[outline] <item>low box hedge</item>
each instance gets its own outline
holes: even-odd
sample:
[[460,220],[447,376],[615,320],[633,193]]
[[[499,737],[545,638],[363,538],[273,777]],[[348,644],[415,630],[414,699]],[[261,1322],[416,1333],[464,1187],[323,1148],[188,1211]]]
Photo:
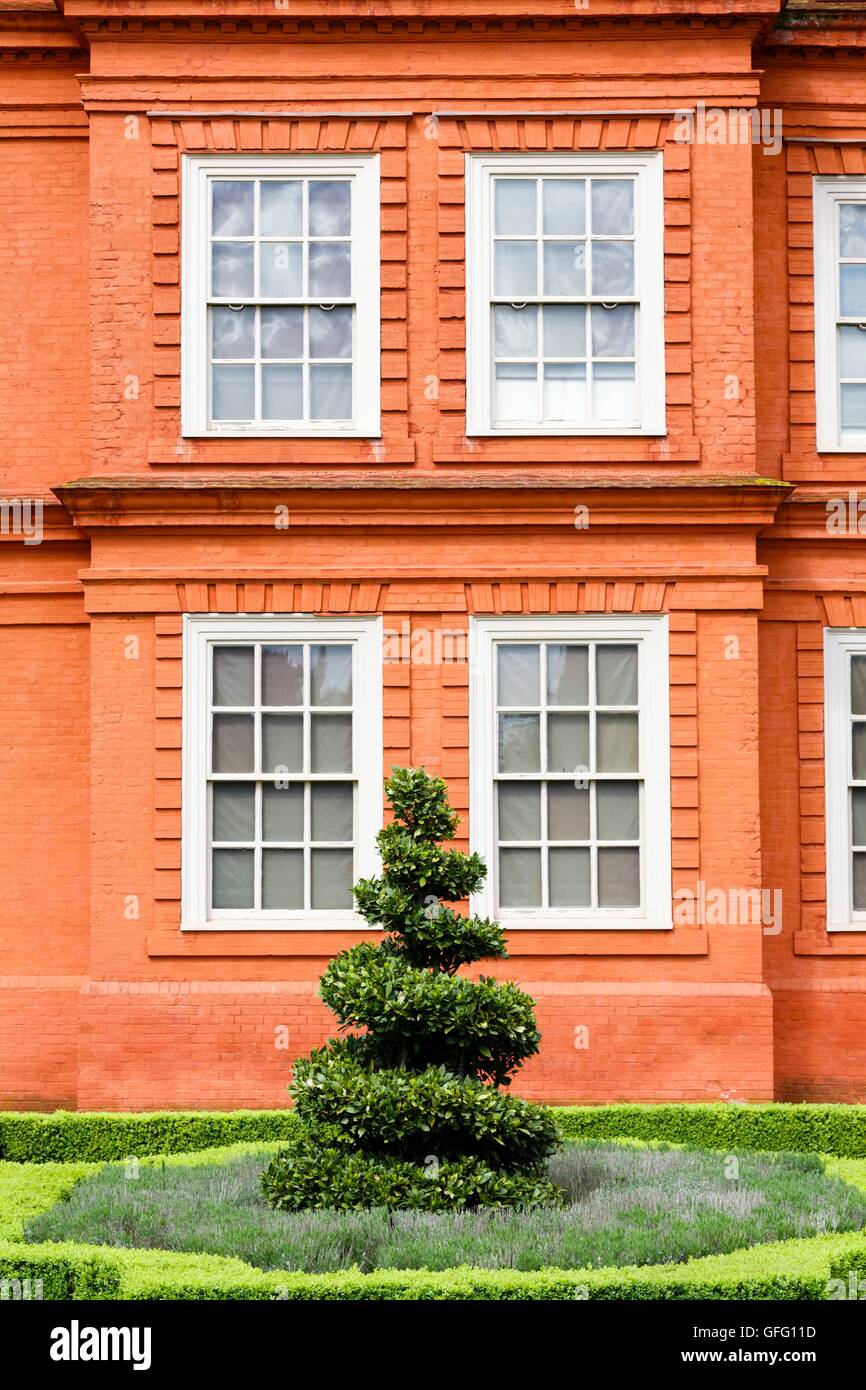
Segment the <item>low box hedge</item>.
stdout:
[[218,1256],[58,1244],[26,1246],[10,1242],[0,1243],[0,1279],[13,1286],[41,1280],[42,1299],[116,1299],[129,1301],[272,1300],[299,1301],[465,1301],[806,1300],[827,1299],[831,1271],[851,1269],[858,1260],[866,1270],[866,1233],[848,1233],[753,1247],[726,1255],[705,1257],[679,1265],[526,1272],[462,1267],[446,1271],[384,1270],[365,1274],[354,1270],[323,1274],[262,1272],[237,1260]]
[[[564,1139],[605,1139],[625,1137],[690,1144],[718,1150],[789,1150],[858,1158],[866,1157],[866,1106],[854,1105],[712,1103],[708,1104],[633,1104],[561,1107],[554,1110]],[[139,1114],[71,1112],[0,1112],[0,1159],[17,1162],[105,1161],[161,1153],[189,1152],[246,1141],[288,1139],[297,1120],[291,1110],[221,1112],[158,1112]]]

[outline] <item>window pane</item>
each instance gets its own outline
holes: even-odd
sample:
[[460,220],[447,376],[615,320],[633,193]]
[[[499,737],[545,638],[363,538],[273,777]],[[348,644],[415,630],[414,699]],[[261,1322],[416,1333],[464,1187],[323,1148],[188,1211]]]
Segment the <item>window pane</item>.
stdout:
[[508,714],[499,716],[499,772],[536,772],[540,770],[540,723],[538,715]]
[[263,243],[260,247],[260,294],[265,297],[282,298],[299,297],[303,291],[302,271],[303,265],[303,255],[301,243]]
[[634,357],[634,306],[622,305],[609,309],[596,305],[592,307],[592,348],[594,356],[605,357]]
[[347,706],[352,704],[352,648],[348,645],[313,645],[310,649],[310,701],[313,706]]
[[866,781],[866,723],[857,722],[852,725],[852,777],[858,781]]
[[261,354],[263,358],[288,358],[301,359],[303,355],[303,338],[304,332],[303,319],[304,309],[297,307],[261,307]]
[[304,838],[304,791],[302,786],[284,787],[266,783],[262,786],[263,840],[270,841],[301,842]]
[[262,236],[301,237],[303,229],[303,185],[301,180],[283,181],[262,180],[260,188],[260,232]]
[[241,358],[253,359],[255,355],[255,308],[245,308],[237,311],[227,307],[213,307],[212,312],[212,356],[218,359]]
[[844,432],[866,433],[866,385],[842,385],[841,390],[841,425]]
[[592,235],[631,235],[634,231],[634,182],[630,179],[592,179]]
[[303,704],[303,647],[299,645],[286,646],[265,646],[262,650],[262,703],[266,706],[299,706]]
[[498,702],[502,707],[539,706],[540,647],[536,644],[509,644],[499,643],[497,647],[498,691]]
[[213,719],[213,740],[212,765],[214,773],[229,773],[252,772],[254,768],[254,723],[252,715],[214,714]]
[[546,305],[543,311],[544,341],[544,354],[546,358],[555,357],[580,358],[586,357],[586,308],[582,305]]
[[253,232],[253,212],[254,186],[252,181],[215,180],[211,182],[212,198],[212,220],[211,231],[213,236],[251,236]]
[[212,852],[212,904],[214,909],[243,909],[252,908],[254,904],[253,877],[254,871],[254,852],[250,850],[237,850],[217,849]]
[[312,784],[311,789],[311,837],[313,841],[353,841],[354,835],[353,788],[351,784]]
[[583,235],[585,231],[585,181],[581,179],[544,179],[543,184],[543,232],[548,235]]
[[852,841],[855,846],[866,846],[866,789],[853,788],[851,792],[852,802]]
[[339,307],[329,310],[311,308],[309,312],[310,354],[311,358],[350,358],[352,354],[352,336],[353,310],[350,306]]
[[273,910],[304,909],[303,861],[303,850],[266,850],[262,851],[262,908]]
[[586,279],[585,267],[586,261],[586,248],[583,242],[573,243],[545,242],[543,254],[544,278],[544,294],[549,295],[579,295],[585,293]]
[[547,647],[547,699],[549,704],[586,706],[588,702],[588,648],[584,646],[551,643]]
[[598,705],[620,705],[635,706],[638,702],[638,647],[631,645],[604,645],[596,647],[596,697]]
[[309,184],[309,231],[311,236],[348,236],[351,231],[351,190],[349,181],[316,180]]
[[500,783],[498,787],[498,839],[506,841],[539,840],[541,835],[540,800],[540,787],[538,783]]
[[609,848],[598,850],[598,902],[600,907],[640,907],[640,853],[639,849]]
[[311,418],[315,420],[329,419],[340,420],[350,419],[352,415],[352,367],[333,364],[323,364],[310,367]]
[[537,849],[499,849],[499,903],[501,907],[537,907],[541,905],[541,851]]
[[610,840],[631,841],[640,839],[639,788],[637,783],[627,782],[596,783],[597,807],[597,833],[599,840]]
[[272,772],[279,768],[284,768],[290,772],[300,772],[303,768],[303,715],[262,715],[262,767],[264,772]]
[[554,848],[549,850],[549,906],[554,907],[584,907],[591,905],[590,850],[577,848]]
[[866,319],[866,265],[846,265],[840,265],[840,311],[843,316],[861,316]]
[[341,242],[310,242],[309,247],[309,294],[316,296],[320,296],[325,300],[348,297],[351,293],[351,252],[349,244]]
[[866,854],[853,854],[853,910],[858,911],[866,911]]
[[254,702],[254,649],[250,646],[233,647],[229,646],[213,646],[213,704],[217,706],[252,706]]
[[211,291],[214,297],[241,299],[254,294],[254,249],[252,243],[213,243],[211,248],[212,256],[212,266]]
[[840,204],[839,214],[840,236],[840,253],[841,257],[866,258],[866,204],[860,203]]
[[844,377],[866,378],[866,331],[854,325],[841,325],[838,330],[839,339],[840,375]]
[[866,655],[852,654],[851,659],[851,711],[853,715],[866,715]]
[[215,842],[230,841],[253,841],[255,837],[255,787],[251,784],[214,784],[212,792],[212,837]]
[[547,721],[547,767],[549,771],[574,773],[579,768],[589,766],[589,716],[584,714],[549,714]]
[[313,909],[326,909],[343,910],[352,908],[353,853],[351,849],[343,850],[312,850],[311,855],[311,905]]
[[495,232],[501,235],[534,234],[537,226],[536,203],[536,180],[503,179],[501,178],[494,181],[495,220]]
[[634,242],[610,242],[598,241],[593,243],[592,254],[592,293],[613,298],[619,295],[632,295],[634,291]]
[[530,305],[520,309],[499,305],[494,310],[495,352],[496,357],[527,358],[537,355],[537,308]]
[[311,717],[311,766],[313,772],[352,772],[352,715],[315,715]]
[[494,260],[494,282],[495,294],[499,296],[509,296],[517,300],[534,295],[537,287],[537,256],[535,241],[517,242],[508,242],[495,243]]
[[538,414],[537,367],[533,364],[514,364],[500,363],[496,365],[495,386],[495,416],[500,420],[536,421]]
[[593,364],[593,412],[597,419],[626,422],[636,420],[638,412],[634,363],[611,363],[598,361]]
[[587,412],[586,389],[586,367],[582,364],[546,364],[544,371],[544,418],[548,421],[584,420]]
[[598,770],[602,772],[635,772],[639,771],[638,752],[638,715],[598,714],[597,718],[596,733],[597,745],[596,750]]
[[253,418],[255,406],[254,377],[254,366],[214,366],[212,376],[212,412],[214,420],[227,420],[248,421]]
[[265,365],[262,369],[262,419],[267,420],[297,420],[303,417],[303,402],[302,367],[298,365],[282,365]]
[[588,840],[590,836],[590,820],[589,789],[577,789],[573,783],[565,782],[553,782],[548,784],[548,839],[553,840]]

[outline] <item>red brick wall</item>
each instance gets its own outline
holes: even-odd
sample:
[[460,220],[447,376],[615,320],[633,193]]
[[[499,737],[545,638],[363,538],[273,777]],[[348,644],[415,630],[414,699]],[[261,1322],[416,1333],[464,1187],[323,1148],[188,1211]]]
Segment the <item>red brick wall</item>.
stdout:
[[[0,536],[0,749],[5,777],[0,826],[0,1104],[125,1107],[282,1105],[291,1058],[322,1039],[333,1025],[315,993],[327,956],[356,938],[310,932],[185,937],[180,931],[180,623],[183,612],[383,613],[387,626],[464,628],[471,614],[636,612],[669,614],[673,888],[783,889],[783,928],[677,926],[669,933],[513,933],[510,961],[488,967],[535,995],[544,1042],[518,1082],[524,1094],[552,1100],[866,1097],[866,1059],[859,1037],[866,943],[828,938],[824,922],[821,630],[826,623],[866,624],[866,575],[857,541],[831,542],[803,488],[855,486],[860,460],[815,455],[809,197],[812,171],[864,166],[860,133],[864,52],[830,52],[821,34],[769,39],[751,3],[641,16],[624,3],[577,13],[563,0],[538,7],[439,0],[442,17],[347,0],[345,20],[322,9],[226,17],[213,5],[191,21],[143,3],[129,19],[108,0],[67,3],[67,19],[39,0],[30,11],[0,17],[0,134],[10,173],[0,193],[7,270],[8,350],[0,355],[1,495],[26,496],[93,474],[103,488],[62,494],[41,547]],[[180,162],[186,150],[378,151],[382,175],[382,440],[184,440],[179,437]],[[661,149],[665,164],[665,313],[668,435],[662,439],[465,439],[464,154],[475,151]],[[385,665],[385,765],[420,762],[445,776],[465,830],[468,811],[468,675],[465,663]],[[759,98],[783,110],[785,131],[801,141],[775,157],[744,145],[680,144],[677,108],[746,106]],[[801,485],[776,512],[783,491],[745,485],[752,474]],[[264,518],[276,500],[290,506],[290,533],[277,535]],[[171,488],[136,493],[107,486],[117,476]],[[574,529],[575,503],[590,506],[590,528]]]

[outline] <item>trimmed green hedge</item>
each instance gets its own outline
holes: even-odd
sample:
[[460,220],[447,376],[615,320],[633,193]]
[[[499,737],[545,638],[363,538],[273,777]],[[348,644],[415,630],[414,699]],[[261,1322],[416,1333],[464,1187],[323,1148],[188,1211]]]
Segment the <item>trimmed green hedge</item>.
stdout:
[[792,1151],[820,1153],[853,1158],[866,1157],[866,1105],[717,1103],[695,1104],[579,1106],[555,1110],[564,1139],[606,1139],[626,1136],[693,1145],[723,1151]]
[[354,1270],[325,1274],[262,1272],[238,1260],[212,1255],[117,1249],[60,1244],[27,1246],[0,1242],[0,1281],[42,1280],[42,1299],[184,1300],[405,1301],[746,1300],[809,1300],[826,1299],[831,1269],[848,1271],[858,1259],[866,1268],[866,1235],[847,1233],[753,1247],[727,1255],[706,1257],[678,1265],[528,1272],[461,1268],[439,1272],[386,1270],[364,1274]]
[[65,1112],[0,1112],[0,1160],[15,1162],[47,1162],[108,1161],[146,1155],[189,1152],[248,1141],[288,1139],[297,1121],[293,1112],[287,1110],[241,1111],[228,1112],[163,1112],[141,1113]]
[[[792,1150],[856,1158],[866,1157],[866,1105],[698,1104],[579,1106],[554,1109],[564,1139],[607,1139],[627,1136],[685,1144],[726,1151]],[[17,1162],[105,1161],[149,1154],[188,1152],[245,1141],[288,1139],[297,1121],[292,1110],[223,1112],[159,1112],[140,1114],[68,1112],[0,1112],[0,1159]]]

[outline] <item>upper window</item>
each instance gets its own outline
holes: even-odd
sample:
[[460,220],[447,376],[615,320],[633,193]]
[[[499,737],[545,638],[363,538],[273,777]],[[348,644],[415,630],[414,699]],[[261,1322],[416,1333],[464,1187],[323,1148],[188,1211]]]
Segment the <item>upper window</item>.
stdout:
[[631,155],[467,156],[468,242],[468,433],[473,434],[664,434],[663,233],[662,155]]
[[507,927],[671,927],[668,687],[666,619],[604,618],[478,619],[472,623],[472,846],[488,859],[488,880],[481,901],[482,911],[502,919]]
[[379,433],[379,232],[378,162],[375,156],[344,158],[189,156],[184,159],[183,340],[183,434],[188,435],[375,435]]
[[358,876],[375,871],[374,834],[382,819],[381,637],[377,620],[321,620],[282,618],[186,617],[184,653],[183,927],[213,929],[351,926],[354,922],[352,887]]
[[866,630],[825,631],[825,767],[827,871],[827,926],[829,930],[866,930]]
[[866,451],[866,179],[818,178],[814,180],[815,334],[817,417],[817,448],[822,451]]

